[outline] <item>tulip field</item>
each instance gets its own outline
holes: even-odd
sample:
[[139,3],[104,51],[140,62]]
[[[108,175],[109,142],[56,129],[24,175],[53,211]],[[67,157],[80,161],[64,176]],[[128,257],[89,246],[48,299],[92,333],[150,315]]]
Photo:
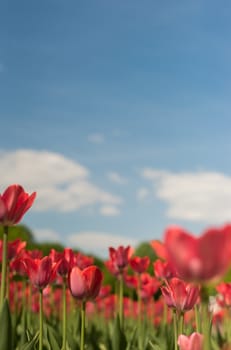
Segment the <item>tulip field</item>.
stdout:
[[148,256],[137,256],[131,246],[108,247],[108,258],[104,263],[106,269],[113,277],[113,285],[105,283],[104,273],[91,257],[78,253],[67,247],[61,253],[52,248],[46,257],[40,250],[28,250],[26,243],[19,238],[13,241],[9,241],[9,234],[12,226],[17,225],[36,200],[36,193],[27,194],[21,185],[12,184],[0,196],[0,222],[3,228],[3,238],[0,242],[1,252],[0,324],[0,350],[138,350],[231,350],[231,281],[230,277],[231,261],[231,224],[226,224],[221,227],[212,227],[196,237],[180,227],[170,226],[164,231],[162,241],[153,240],[149,243],[157,257],[153,262]]

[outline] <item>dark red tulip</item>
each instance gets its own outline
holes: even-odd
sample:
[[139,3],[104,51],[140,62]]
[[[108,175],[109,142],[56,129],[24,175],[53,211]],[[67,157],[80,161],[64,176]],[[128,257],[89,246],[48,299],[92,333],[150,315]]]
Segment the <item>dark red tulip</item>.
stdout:
[[110,259],[115,266],[120,272],[129,265],[129,260],[133,252],[132,248],[129,246],[126,247],[120,246],[116,249],[112,247],[109,247],[109,251]]

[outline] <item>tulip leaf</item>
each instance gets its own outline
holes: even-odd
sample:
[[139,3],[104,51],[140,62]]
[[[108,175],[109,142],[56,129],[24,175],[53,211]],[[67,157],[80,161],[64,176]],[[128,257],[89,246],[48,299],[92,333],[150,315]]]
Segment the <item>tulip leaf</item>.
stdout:
[[114,331],[112,337],[112,348],[113,350],[117,350],[126,349],[127,343],[126,337],[122,329],[121,328],[119,316],[118,314],[115,320],[114,327]]
[[150,340],[148,344],[151,346],[151,349],[156,350],[161,350],[161,349],[158,345],[154,345]]
[[51,349],[54,350],[60,350],[61,346],[59,336],[57,333],[50,325],[46,324],[47,335],[47,339]]
[[0,326],[1,324],[0,331],[0,350],[10,350],[13,348],[12,343],[12,328],[10,311],[8,301],[9,300],[5,299],[1,310],[0,317]]
[[126,350],[132,350],[133,348],[134,341],[137,333],[137,328],[135,327],[129,340],[128,343]]
[[20,350],[33,350],[34,348],[34,347],[38,341],[39,337],[39,333],[38,331],[35,335],[29,342],[25,344],[21,347],[20,346]]

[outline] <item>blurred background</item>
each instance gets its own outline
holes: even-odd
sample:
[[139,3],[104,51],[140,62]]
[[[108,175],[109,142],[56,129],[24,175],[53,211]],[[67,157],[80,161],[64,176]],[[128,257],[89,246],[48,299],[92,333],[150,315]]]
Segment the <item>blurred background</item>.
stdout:
[[23,222],[29,229],[37,242],[50,242],[72,247],[103,257],[108,255],[108,246],[129,245],[136,247],[143,242],[162,238],[165,230],[170,225],[179,225],[195,234],[199,234],[210,225],[221,225],[231,221],[231,125],[230,110],[231,74],[230,23],[231,3],[225,0],[222,4],[212,0],[168,0],[164,1],[146,0],[105,1],[21,0],[1,3],[0,18],[0,106],[1,126],[0,149],[0,192],[13,183],[20,183],[28,192],[37,191],[37,197],[32,209],[25,216]]

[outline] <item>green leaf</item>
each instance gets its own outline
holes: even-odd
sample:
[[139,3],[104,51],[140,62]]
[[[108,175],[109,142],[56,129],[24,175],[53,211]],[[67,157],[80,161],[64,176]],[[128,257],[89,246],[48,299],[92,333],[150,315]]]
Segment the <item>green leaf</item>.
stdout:
[[[39,332],[37,332],[34,337],[30,340],[29,341],[29,342],[25,344],[21,347],[20,346],[20,350],[33,350],[34,348],[34,347],[38,341],[39,337]],[[31,337],[30,336],[30,334],[29,336],[27,332],[27,336]]]
[[55,331],[51,326],[47,325],[47,333],[48,341],[50,345],[52,350],[60,350],[61,346],[59,339],[59,337]]
[[9,300],[5,299],[1,310],[0,317],[0,326],[1,324],[0,331],[0,350],[10,350],[13,348],[12,345],[12,328],[10,311],[8,301]]
[[126,350],[132,350],[135,338],[137,332],[137,328],[135,327],[129,340],[128,343]]
[[154,345],[150,340],[149,342],[150,347],[151,345],[151,349],[156,350],[161,350],[161,349],[158,345]]
[[114,331],[112,337],[112,346],[113,350],[117,350],[126,349],[127,343],[126,337],[122,329],[121,328],[119,316],[118,314],[115,320],[114,327]]

